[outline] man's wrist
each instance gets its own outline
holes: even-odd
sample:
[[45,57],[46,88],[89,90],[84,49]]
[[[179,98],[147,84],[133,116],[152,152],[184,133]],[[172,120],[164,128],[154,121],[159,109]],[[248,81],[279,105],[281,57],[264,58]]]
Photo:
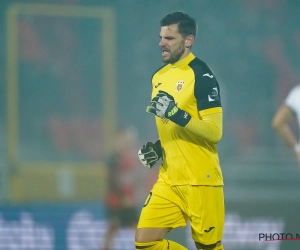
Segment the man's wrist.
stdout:
[[183,127],[185,127],[187,125],[191,118],[191,115],[185,111],[178,108],[178,110],[173,116],[169,117],[170,120],[179,125]]
[[158,140],[154,143],[155,149],[156,147],[156,152],[158,156],[158,158],[159,160],[162,156],[162,151],[161,144],[160,140]]

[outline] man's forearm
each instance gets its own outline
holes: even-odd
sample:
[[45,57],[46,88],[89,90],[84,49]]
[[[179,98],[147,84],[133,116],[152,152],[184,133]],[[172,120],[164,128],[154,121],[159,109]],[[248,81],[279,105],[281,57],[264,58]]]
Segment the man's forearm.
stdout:
[[288,124],[289,121],[293,118],[293,114],[291,109],[285,105],[282,105],[277,111],[274,116],[272,122],[272,126],[273,128],[289,147],[294,148],[297,144],[297,140],[295,136],[291,130]]
[[199,136],[204,139],[214,143],[218,143],[221,140],[222,136],[222,113],[218,113],[214,114],[211,114],[203,116],[202,120],[198,119],[192,117],[188,124],[184,127],[188,130]]
[[278,134],[284,141],[289,147],[293,148],[297,145],[297,141],[296,138],[292,132],[288,124],[282,124],[282,125],[275,127],[275,130]]

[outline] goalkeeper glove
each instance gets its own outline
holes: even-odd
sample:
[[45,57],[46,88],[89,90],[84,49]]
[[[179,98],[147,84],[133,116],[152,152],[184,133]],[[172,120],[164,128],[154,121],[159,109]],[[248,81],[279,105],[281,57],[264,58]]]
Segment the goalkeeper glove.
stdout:
[[174,97],[169,94],[168,93],[163,91],[159,91],[159,92],[151,101],[150,106],[148,106],[146,110],[148,113],[152,113],[162,118],[166,118],[179,125],[183,127],[190,121],[191,117],[187,112],[180,109],[175,102]]
[[148,142],[142,146],[144,147],[138,151],[138,156],[143,165],[149,168],[152,168],[162,156],[162,151],[160,141],[159,139],[154,145],[152,142]]

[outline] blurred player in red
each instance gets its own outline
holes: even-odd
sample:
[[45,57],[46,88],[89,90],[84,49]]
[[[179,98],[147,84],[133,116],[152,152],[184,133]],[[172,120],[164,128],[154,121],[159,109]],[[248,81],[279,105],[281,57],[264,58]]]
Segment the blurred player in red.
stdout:
[[137,147],[137,137],[134,129],[129,127],[121,130],[117,135],[115,141],[114,150],[107,163],[109,171],[109,179],[108,181],[109,185],[106,200],[107,209],[109,221],[108,229],[105,238],[103,250],[114,250],[112,247],[114,237],[119,227],[136,227],[137,221],[138,220],[136,208],[137,204],[136,190],[138,189],[139,182],[138,173],[140,163],[136,155]]

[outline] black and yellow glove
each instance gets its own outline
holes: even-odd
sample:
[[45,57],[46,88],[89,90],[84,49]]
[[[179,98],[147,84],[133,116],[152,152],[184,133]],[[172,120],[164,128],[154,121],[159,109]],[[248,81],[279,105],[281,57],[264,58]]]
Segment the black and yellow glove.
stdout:
[[143,165],[149,168],[152,168],[162,156],[162,151],[160,141],[159,139],[156,143],[148,142],[142,146],[144,147],[138,151],[138,156]]
[[148,113],[152,113],[162,118],[166,118],[179,125],[183,127],[189,122],[191,118],[190,114],[183,110],[177,107],[177,105],[175,102],[174,97],[169,94],[168,93],[163,91],[159,91],[159,93],[152,99],[150,104],[147,108],[146,110]]

